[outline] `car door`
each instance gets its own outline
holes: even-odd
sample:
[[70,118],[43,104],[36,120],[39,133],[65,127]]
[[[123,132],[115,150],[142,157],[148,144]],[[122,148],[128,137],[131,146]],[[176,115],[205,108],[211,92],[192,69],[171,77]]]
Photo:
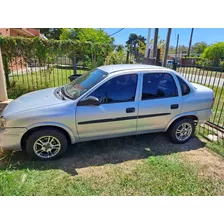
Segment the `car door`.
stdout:
[[92,96],[96,97],[101,101],[99,106],[86,105],[88,106],[77,106],[76,115],[76,122],[78,133],[80,139],[96,138],[100,138],[104,136],[113,135],[122,135],[128,133],[136,132],[137,126],[137,109],[136,92],[138,84],[138,74],[125,74],[110,78],[108,78],[102,85],[92,92],[85,97]]
[[162,131],[167,125],[170,120],[178,114],[180,113],[182,106],[182,96],[180,95],[180,91],[176,83],[176,78],[172,74],[161,72],[146,72],[141,75],[142,85],[141,94],[139,102],[139,109],[137,125],[137,132],[152,131]]

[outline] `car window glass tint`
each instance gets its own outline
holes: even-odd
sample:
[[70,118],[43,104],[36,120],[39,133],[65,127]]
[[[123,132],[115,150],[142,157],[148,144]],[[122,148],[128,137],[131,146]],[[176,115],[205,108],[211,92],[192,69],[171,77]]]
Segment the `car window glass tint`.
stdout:
[[126,74],[128,75],[124,75],[112,78],[97,89],[92,93],[89,95],[97,97],[100,101],[102,103],[100,104],[125,102],[134,101],[135,97],[136,90],[137,84],[137,75],[135,74]]
[[162,73],[150,73],[148,74],[144,74],[143,79],[142,99],[143,100],[153,99],[160,98],[171,97],[178,96],[177,88],[173,78],[170,74]]

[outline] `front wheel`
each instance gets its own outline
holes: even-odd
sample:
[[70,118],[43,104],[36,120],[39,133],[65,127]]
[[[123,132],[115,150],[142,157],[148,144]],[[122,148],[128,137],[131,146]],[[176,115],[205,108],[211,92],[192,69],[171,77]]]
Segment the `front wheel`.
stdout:
[[68,142],[66,136],[60,130],[48,128],[44,128],[33,132],[28,138],[26,144],[26,149],[27,153],[31,156],[32,159],[37,160],[52,160],[57,158],[64,154],[67,148]]
[[194,133],[195,129],[195,126],[193,120],[189,119],[183,119],[176,122],[170,127],[169,131],[169,135],[171,139],[174,143],[184,143],[188,141]]

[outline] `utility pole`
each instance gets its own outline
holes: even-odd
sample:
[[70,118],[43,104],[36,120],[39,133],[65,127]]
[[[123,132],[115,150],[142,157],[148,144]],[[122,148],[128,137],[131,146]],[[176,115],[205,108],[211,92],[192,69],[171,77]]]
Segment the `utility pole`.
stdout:
[[188,55],[187,53],[188,57],[190,56],[190,52],[191,48],[192,40],[194,29],[195,28],[192,28],[190,38],[188,50]]
[[175,60],[177,58],[177,54],[179,41],[179,35],[178,33],[177,40],[176,48],[175,55]]
[[172,28],[168,28],[167,36],[166,41],[165,49],[163,61],[163,67],[166,67],[168,52],[169,48],[170,38],[172,30]]
[[157,45],[158,39],[159,28],[155,28],[154,36],[153,47],[153,53],[152,57],[155,58],[156,58],[157,49]]
[[148,33],[146,45],[145,56],[146,59],[148,56],[149,48],[150,40],[151,32],[151,28],[148,28]]

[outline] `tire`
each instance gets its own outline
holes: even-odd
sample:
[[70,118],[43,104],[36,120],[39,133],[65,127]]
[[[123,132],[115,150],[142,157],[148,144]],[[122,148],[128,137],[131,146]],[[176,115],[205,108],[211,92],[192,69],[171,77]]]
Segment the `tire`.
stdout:
[[53,160],[60,157],[61,156],[66,152],[68,144],[68,141],[65,135],[59,130],[52,128],[42,128],[30,134],[27,140],[26,145],[26,150],[30,157],[34,160],[40,160],[44,161]]
[[[191,138],[194,133],[195,129],[194,121],[191,119],[182,119],[173,123],[168,132],[170,139],[171,137],[172,142],[181,144],[186,142]],[[185,127],[186,132],[180,127]],[[182,134],[183,136],[180,135]],[[191,132],[190,130],[191,128]],[[184,134],[185,133],[187,134]],[[184,139],[181,139],[182,138]]]

